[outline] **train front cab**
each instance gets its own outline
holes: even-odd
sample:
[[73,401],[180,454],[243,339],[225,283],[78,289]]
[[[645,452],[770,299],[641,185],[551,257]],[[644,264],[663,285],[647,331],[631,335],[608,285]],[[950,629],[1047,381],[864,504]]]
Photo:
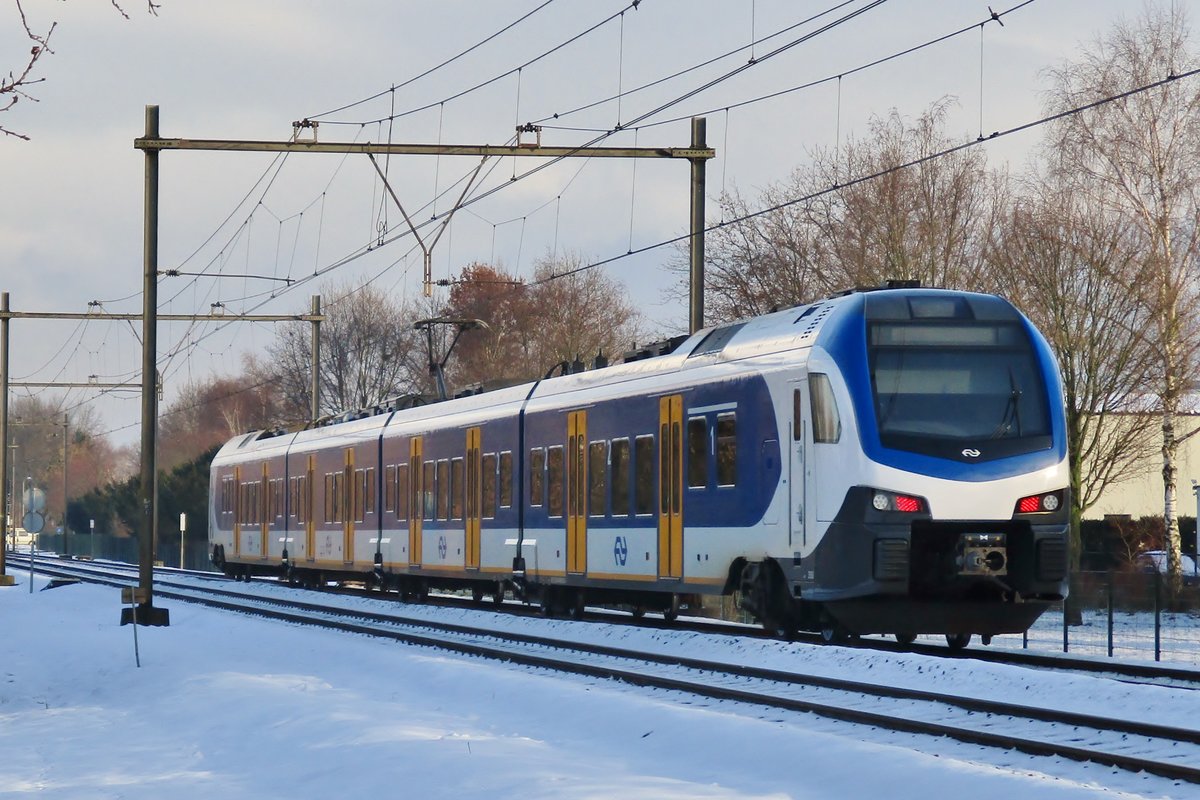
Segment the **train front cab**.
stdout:
[[989,296],[923,291],[871,293],[861,298],[864,314],[844,317],[823,341],[830,358],[795,386],[792,493],[804,540],[820,539],[808,550],[802,545],[786,571],[811,627],[857,633],[990,635],[1025,631],[1048,606],[1066,595],[1069,498],[1062,400],[1053,359],[1044,341],[1008,302]]

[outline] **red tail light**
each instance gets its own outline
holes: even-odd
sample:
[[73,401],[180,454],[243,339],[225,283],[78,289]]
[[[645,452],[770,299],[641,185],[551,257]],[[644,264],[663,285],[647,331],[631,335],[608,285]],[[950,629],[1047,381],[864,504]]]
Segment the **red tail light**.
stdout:
[[1015,513],[1022,514],[1057,511],[1063,503],[1063,490],[1024,497],[1017,502]]
[[1029,496],[1021,499],[1018,504],[1018,513],[1035,513],[1041,510],[1041,500],[1040,496]]
[[921,511],[921,503],[918,498],[901,495],[895,495],[895,507],[897,511],[909,513],[915,513]]

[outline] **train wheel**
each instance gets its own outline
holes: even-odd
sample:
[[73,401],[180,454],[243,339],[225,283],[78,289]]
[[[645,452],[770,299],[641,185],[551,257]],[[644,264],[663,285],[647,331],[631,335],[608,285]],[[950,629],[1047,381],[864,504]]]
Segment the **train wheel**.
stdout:
[[484,590],[479,587],[474,587],[472,590],[472,602],[476,605],[482,605],[484,598]]
[[568,611],[571,618],[577,620],[582,620],[585,612],[585,599],[583,591],[576,591],[571,598]]
[[678,594],[673,594],[670,606],[663,611],[664,620],[668,622],[673,622],[678,618],[680,607],[680,599]]
[[916,634],[909,632],[898,632],[894,634],[894,636],[897,642],[901,645],[906,647],[911,645],[915,642]]
[[505,597],[505,590],[503,582],[497,582],[495,590],[493,592],[492,599],[493,605],[498,606],[503,604]]
[[645,616],[646,610],[645,605],[634,605],[631,609],[631,614],[634,619],[641,619]]
[[542,591],[540,599],[540,604],[539,609],[542,617],[551,618],[555,616],[555,605],[553,601],[552,592],[547,588]]
[[946,634],[946,641],[949,648],[953,650],[959,650],[964,648],[969,644],[971,637],[971,633],[961,633],[957,634]]

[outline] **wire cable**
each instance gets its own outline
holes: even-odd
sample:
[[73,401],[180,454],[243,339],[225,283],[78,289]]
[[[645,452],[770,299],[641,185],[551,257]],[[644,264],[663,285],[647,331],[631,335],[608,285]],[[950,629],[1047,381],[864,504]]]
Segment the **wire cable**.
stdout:
[[333,115],[380,98],[390,93],[394,96],[396,89],[403,88],[430,75],[462,58],[477,49],[487,44],[531,17],[551,4],[555,0],[545,0],[541,4],[499,30],[442,62],[398,84],[394,84],[388,89],[362,99],[322,113],[308,116],[307,120],[320,120],[325,117]]
[[[1079,106],[952,146],[875,172],[832,185],[812,193],[785,201],[732,219],[706,226],[702,232],[707,233],[812,200],[837,191],[854,186],[989,142],[1028,130],[1163,86],[1173,82],[1200,74],[1200,67],[1180,74],[1171,74],[1157,81]],[[634,250],[549,276],[534,282],[535,285],[566,277],[618,261],[628,257],[687,240],[692,236],[688,233],[638,248]]]

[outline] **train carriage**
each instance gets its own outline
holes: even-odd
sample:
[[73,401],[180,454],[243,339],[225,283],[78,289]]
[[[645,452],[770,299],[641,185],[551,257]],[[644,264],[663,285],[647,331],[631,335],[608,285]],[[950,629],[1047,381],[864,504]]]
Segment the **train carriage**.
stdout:
[[[1063,403],[1054,360],[1042,337],[1010,304],[997,296],[905,288],[858,292],[700,332],[658,352],[635,354],[622,363],[501,390],[274,437],[253,434],[230,441],[213,460],[211,524],[214,562],[232,574],[275,573],[336,579],[370,579],[412,595],[440,585],[500,596],[508,589],[554,613],[600,602],[675,613],[701,596],[738,593],[741,605],[771,628],[816,628],[832,639],[851,633],[944,633],[959,645],[969,636],[1021,631],[1066,590],[1067,466]],[[242,530],[247,524],[290,548],[285,554]],[[251,515],[224,493],[232,482],[235,496],[264,510]]]

